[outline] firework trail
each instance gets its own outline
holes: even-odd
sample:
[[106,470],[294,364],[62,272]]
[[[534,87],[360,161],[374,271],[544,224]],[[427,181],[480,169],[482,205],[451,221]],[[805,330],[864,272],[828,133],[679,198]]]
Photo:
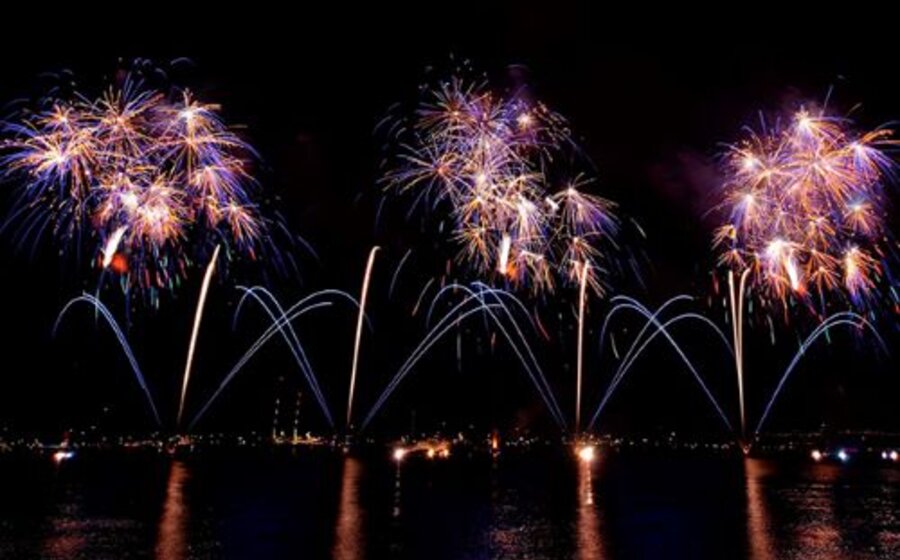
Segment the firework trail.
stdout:
[[230,129],[218,114],[219,106],[198,101],[189,90],[152,88],[139,72],[130,72],[95,98],[78,92],[64,97],[58,89],[6,125],[0,160],[3,175],[22,186],[22,192],[10,219],[19,224],[18,236],[24,239],[50,229],[65,247],[80,253],[85,242],[102,277],[116,278],[125,293],[140,292],[156,306],[160,290],[175,290],[194,263],[205,261],[218,245],[223,245],[223,264],[240,254],[252,260],[269,244],[267,221],[260,215],[255,182],[249,171],[256,152]]
[[765,313],[781,309],[787,321],[789,308],[798,303],[819,318],[827,316],[831,309],[845,305],[871,314],[880,302],[877,286],[885,283],[891,239],[886,223],[886,186],[895,178],[895,164],[885,151],[894,144],[891,130],[858,131],[851,119],[832,116],[825,109],[811,110],[803,107],[782,124],[767,128],[764,121],[760,132],[749,129],[742,140],[726,149],[722,201],[719,207],[726,220],[714,233],[714,246],[719,252],[719,265],[727,270],[729,306],[732,321],[742,437],[746,436],[744,385],[743,311],[745,299],[755,295]]
[[184,374],[183,375],[182,387],[176,423],[176,426],[180,426],[184,408],[187,391],[191,373],[198,335],[202,319],[210,283],[212,279],[215,269],[220,246],[216,246],[205,273],[202,283],[195,314],[194,321],[189,344]]
[[[324,414],[329,426],[334,427],[333,419],[329,408],[320,388],[317,377],[295,330],[292,322],[288,320],[289,314],[297,305],[285,310],[276,297],[268,290],[260,285],[250,288],[238,287],[243,293],[234,315],[233,328],[236,328],[237,321],[244,303],[251,298],[256,301],[272,321],[272,326],[277,327],[292,353],[300,369],[307,381]],[[314,293],[301,300],[298,305],[305,305],[308,300],[328,296],[344,296],[353,304],[358,304],[344,292],[337,290],[323,290]],[[316,307],[329,306],[333,303],[329,301],[320,305],[316,303]]]
[[848,311],[834,314],[823,321],[801,344],[782,376],[767,404],[755,428],[754,434],[759,434],[786,382],[798,363],[812,344],[822,336],[827,336],[831,329],[838,326],[849,326],[858,331],[869,330],[875,338],[883,351],[887,354],[887,346],[875,327],[868,321],[857,313]]
[[581,422],[581,406],[582,384],[584,353],[583,354],[584,325],[584,316],[587,284],[590,272],[590,268],[588,263],[584,261],[580,276],[581,277],[578,304],[578,321],[577,358],[576,372],[577,378],[576,384],[575,425],[574,430],[576,434],[580,432]]
[[99,299],[89,294],[84,294],[69,301],[61,310],[56,320],[52,331],[55,336],[63,319],[72,307],[80,303],[90,304],[105,319],[115,335],[131,367],[136,379],[146,398],[149,407],[157,425],[161,425],[161,421],[153,398],[140,367],[124,334],[110,311]]
[[[614,306],[607,315],[602,328],[600,337],[601,349],[611,320],[621,311],[634,311],[647,320],[635,337],[625,355],[622,359],[589,424],[589,429],[593,429],[600,415],[623,379],[635,362],[643,353],[647,347],[657,336],[662,335],[692,374],[705,395],[712,405],[728,430],[732,430],[731,424],[721,407],[695,366],[672,336],[669,329],[676,324],[689,320],[698,322],[711,329],[729,352],[733,354],[727,338],[715,324],[707,318],[697,313],[682,313],[661,322],[660,318],[669,307],[681,301],[689,301],[694,299],[686,295],[680,295],[669,299],[653,312],[634,299],[624,296],[617,296],[612,299]],[[648,331],[651,327],[655,328],[648,336]]]
[[389,286],[388,295],[389,300],[393,295],[395,287],[405,264],[411,255],[412,253],[412,249],[408,249],[407,251],[401,259],[394,272]]
[[[303,298],[285,310],[269,292],[260,286],[252,288],[241,288],[244,294],[235,312],[236,320],[247,297],[251,297],[259,303],[272,321],[271,325],[265,330],[234,365],[212,395],[190,422],[191,429],[195,426],[234,378],[257,352],[276,334],[281,334],[292,353],[297,364],[310,386],[329,425],[334,427],[334,421],[331,412],[321,391],[316,377],[294,330],[292,321],[313,310],[331,306],[333,302],[329,298],[340,298],[360,307],[354,298],[345,292],[333,289],[318,291]],[[260,298],[257,292],[265,293],[272,303],[272,308]]]
[[565,420],[553,393],[516,319],[512,309],[504,300],[511,301],[518,309],[525,310],[524,305],[513,295],[505,291],[476,283],[473,289],[460,284],[451,284],[442,289],[433,299],[428,314],[429,319],[437,303],[445,294],[460,291],[464,294],[463,300],[456,304],[434,324],[399,369],[368,412],[361,426],[363,430],[369,425],[388,399],[417,363],[433,346],[468,317],[482,315],[494,325],[505,338],[541,397],[551,415],[561,429],[565,427]]
[[369,254],[362,284],[357,322],[354,341],[354,346],[347,406],[346,426],[349,431],[351,426],[352,412],[360,348],[365,313],[365,309],[375,258],[380,247],[376,246],[371,249]]

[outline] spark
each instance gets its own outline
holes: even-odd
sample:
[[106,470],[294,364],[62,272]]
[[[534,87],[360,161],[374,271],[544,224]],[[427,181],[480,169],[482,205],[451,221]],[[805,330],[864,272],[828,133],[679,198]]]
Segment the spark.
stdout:
[[752,133],[727,150],[722,209],[728,220],[716,231],[715,244],[720,251],[720,263],[738,271],[751,270],[751,284],[765,297],[787,305],[788,297],[804,300],[815,294],[820,302],[831,295],[861,305],[874,289],[880,266],[877,255],[885,254],[885,185],[892,176],[894,165],[884,150],[893,143],[890,130],[857,133],[853,121],[800,109],[785,129],[775,128]]
[[[228,260],[239,254],[253,259],[268,241],[266,222],[258,210],[255,182],[249,171],[256,152],[230,129],[218,114],[220,106],[198,102],[189,90],[163,90],[150,87],[137,72],[130,72],[95,98],[79,92],[66,99],[54,94],[40,101],[37,109],[24,111],[7,128],[0,148],[0,172],[23,186],[19,205],[29,210],[24,215],[48,222],[64,247],[87,242],[105,273],[116,255],[126,262],[100,278],[122,277],[120,284],[126,293],[144,292],[154,301],[159,290],[175,288],[199,255],[210,254],[213,245],[225,241]],[[24,223],[21,236],[32,231]]]
[[[826,317],[830,308],[848,305],[862,311],[873,311],[877,303],[876,289],[891,241],[886,223],[885,187],[894,176],[894,164],[885,151],[894,142],[888,129],[860,133],[851,120],[801,108],[784,127],[766,128],[759,132],[748,129],[748,134],[726,151],[721,207],[724,220],[714,234],[714,245],[719,252],[719,263],[727,272],[741,423],[741,440],[747,437],[744,395],[743,332],[745,297],[755,297],[771,326],[771,309],[779,303],[786,322],[793,303],[802,303],[815,318]],[[779,384],[758,425],[757,432],[781,389]],[[820,328],[842,314],[838,312],[821,323]],[[735,274],[740,276],[739,288],[735,289]]]
[[457,260],[482,278],[494,277],[515,288],[525,287],[536,293],[553,290],[556,275],[576,286],[580,281],[576,268],[586,261],[591,265],[590,288],[602,294],[601,247],[615,235],[617,227],[613,203],[582,191],[589,181],[579,175],[559,189],[555,184],[555,160],[572,144],[566,120],[539,102],[525,99],[520,95],[501,95],[491,91],[485,83],[471,83],[457,76],[429,90],[410,127],[413,138],[402,144],[397,157],[398,162],[385,179],[389,187],[401,192],[416,191],[417,197],[447,203],[454,224],[452,238],[461,246]]

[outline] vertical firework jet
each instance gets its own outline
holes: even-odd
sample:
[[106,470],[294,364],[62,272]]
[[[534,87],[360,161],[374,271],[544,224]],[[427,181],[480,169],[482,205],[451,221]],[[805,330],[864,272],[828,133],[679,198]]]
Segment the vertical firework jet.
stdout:
[[582,389],[583,365],[584,314],[586,299],[586,291],[588,280],[590,274],[589,263],[585,262],[582,267],[580,275],[581,279],[579,292],[578,309],[578,331],[577,354],[577,362],[576,373],[577,377],[576,386],[575,421],[574,428],[576,434],[580,432],[581,424],[581,399]]
[[894,175],[894,163],[884,151],[893,142],[887,129],[858,133],[849,119],[830,116],[824,110],[812,111],[802,108],[787,120],[787,127],[763,128],[762,132],[750,132],[742,141],[729,147],[725,157],[725,176],[721,206],[726,222],[715,231],[714,245],[720,253],[719,264],[727,270],[739,394],[742,437],[746,436],[743,358],[743,307],[749,290],[757,296],[763,309],[774,311],[780,307],[786,314],[790,305],[797,302],[823,318],[832,306],[843,303],[868,312],[877,304],[876,285],[882,280],[886,264],[889,234],[885,225],[885,185]]
[[184,409],[188,386],[192,369],[197,340],[202,319],[210,283],[214,274],[220,246],[216,246],[205,273],[203,279],[196,309],[195,316],[188,349],[184,374],[183,373],[182,387],[177,417],[176,421],[176,425],[180,427]]
[[354,342],[354,346],[349,389],[348,394],[348,400],[346,420],[346,426],[349,431],[351,425],[353,404],[357,373],[361,340],[365,316],[365,311],[371,277],[375,258],[380,247],[376,246],[371,249],[369,254],[363,280],[360,297],[357,321]]

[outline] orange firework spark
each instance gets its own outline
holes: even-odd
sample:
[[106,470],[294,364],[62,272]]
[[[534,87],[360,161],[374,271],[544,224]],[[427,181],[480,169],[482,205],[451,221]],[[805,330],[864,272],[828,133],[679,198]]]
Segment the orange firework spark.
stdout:
[[[255,152],[220,119],[218,105],[201,103],[186,89],[170,95],[148,86],[139,75],[129,74],[121,83],[111,86],[96,100],[76,93],[71,99],[42,100],[42,109],[24,113],[19,123],[9,127],[1,163],[5,173],[16,177],[25,185],[22,200],[25,232],[44,230],[33,224],[44,222],[66,242],[89,238],[102,258],[98,259],[103,268],[125,275],[125,288],[148,290],[153,300],[158,289],[171,289],[190,264],[209,255],[214,245],[225,242],[227,252],[254,256],[266,239],[266,226],[254,199],[256,185],[248,170]],[[82,235],[84,226],[91,226],[87,236]]]
[[850,119],[829,116],[824,110],[813,112],[802,108],[791,118],[787,128],[764,129],[761,133],[752,132],[740,142],[730,147],[726,155],[725,201],[721,204],[727,212],[727,221],[717,229],[713,242],[720,251],[719,263],[737,271],[749,270],[756,285],[766,294],[786,304],[790,296],[801,300],[814,293],[822,300],[829,294],[840,294],[858,305],[867,300],[882,272],[886,237],[884,184],[893,176],[894,164],[884,151],[892,143],[890,130],[882,129],[857,134]]
[[573,284],[579,282],[582,266],[591,271],[586,281],[598,293],[602,292],[601,244],[615,234],[618,224],[612,212],[614,204],[602,198],[582,192],[588,182],[580,175],[560,186],[554,184],[552,169],[565,147],[572,145],[565,120],[541,103],[526,98],[524,94],[498,95],[485,85],[454,78],[439,84],[419,107],[411,127],[413,137],[401,145],[400,164],[388,176],[389,185],[403,192],[412,191],[429,205],[447,201],[455,223],[454,238],[461,246],[458,259],[480,274],[499,276],[514,287],[527,286],[534,292],[549,291],[555,287],[557,274]]

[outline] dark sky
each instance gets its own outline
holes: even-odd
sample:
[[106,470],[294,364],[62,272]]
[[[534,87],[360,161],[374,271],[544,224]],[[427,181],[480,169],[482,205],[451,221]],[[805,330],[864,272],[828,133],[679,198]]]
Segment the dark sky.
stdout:
[[[272,278],[269,285],[286,305],[315,289],[330,287],[358,292],[367,252],[374,243],[382,245],[371,294],[371,331],[364,336],[357,414],[362,415],[424,333],[424,317],[409,315],[426,280],[443,272],[443,259],[452,252],[428,219],[403,220],[406,200],[392,197],[377,228],[375,222],[383,141],[373,129],[394,103],[414,101],[429,67],[447,68],[452,60],[468,60],[499,85],[524,74],[534,94],[569,119],[585,153],[598,168],[596,188],[642,225],[649,237],[633,249],[645,259],[642,284],[626,277],[613,290],[656,305],[681,292],[698,298],[684,309],[700,310],[726,329],[720,299],[710,300],[710,220],[704,215],[714,200],[716,154],[758,110],[775,111],[804,99],[820,101],[833,86],[832,105],[842,113],[861,103],[855,115],[863,126],[874,127],[900,116],[900,86],[891,35],[875,17],[863,22],[757,18],[736,26],[732,17],[705,14],[650,26],[641,18],[618,19],[580,5],[517,2],[488,8],[448,3],[426,9],[378,8],[363,14],[349,4],[328,11],[234,13],[213,17],[199,8],[152,14],[73,12],[23,16],[6,24],[0,39],[0,99],[10,102],[39,88],[42,73],[70,69],[89,90],[126,61],[142,56],[161,63],[187,56],[194,66],[178,78],[207,100],[221,103],[226,120],[246,126],[242,133],[260,152],[259,179],[291,229],[316,248],[317,260],[296,249],[300,274]],[[63,303],[97,281],[89,269],[59,258],[57,242],[46,238],[35,254],[15,250],[7,237],[0,244],[4,321],[0,373],[0,423],[17,430],[55,431],[100,422],[108,429],[152,429],[142,397],[109,330],[85,308],[71,315],[55,340],[49,333]],[[482,330],[474,322],[462,337],[462,368],[458,367],[454,339],[437,346],[385,408],[375,430],[407,425],[414,409],[421,427],[438,424],[545,428],[553,426],[511,354],[500,345],[492,353]],[[772,419],[772,429],[811,428],[824,422],[837,427],[896,428],[894,361],[878,354],[874,343],[838,334],[811,353],[790,383]],[[721,424],[673,353],[660,343],[635,367],[601,422],[601,430],[685,430],[724,434]],[[123,324],[170,429],[172,425],[201,269],[158,310],[137,306],[128,322],[120,293],[108,291],[103,296]],[[325,427],[285,346],[275,341],[246,368],[199,428],[265,429],[270,425],[273,394],[304,390],[303,426],[316,430]],[[237,283],[252,282],[253,273],[237,270],[212,289],[188,406],[195,411],[265,324],[254,309],[231,331]],[[297,326],[337,420],[344,416],[355,317],[351,309],[337,307]],[[574,296],[564,290],[555,297],[527,301],[551,327],[554,341],[531,340],[564,411],[571,416],[574,387]],[[768,328],[748,329],[748,413],[755,419],[810,323],[801,320],[776,327],[777,346],[768,343]],[[733,420],[736,416],[736,392],[731,362],[706,331],[685,329],[678,336]],[[611,355],[598,356],[597,339],[607,304],[594,301],[589,316],[585,414],[592,412],[611,375]],[[414,251],[393,298],[386,297],[392,272],[408,248]],[[898,349],[893,321],[879,324],[890,349]],[[616,337],[633,336],[637,322],[625,320]]]

